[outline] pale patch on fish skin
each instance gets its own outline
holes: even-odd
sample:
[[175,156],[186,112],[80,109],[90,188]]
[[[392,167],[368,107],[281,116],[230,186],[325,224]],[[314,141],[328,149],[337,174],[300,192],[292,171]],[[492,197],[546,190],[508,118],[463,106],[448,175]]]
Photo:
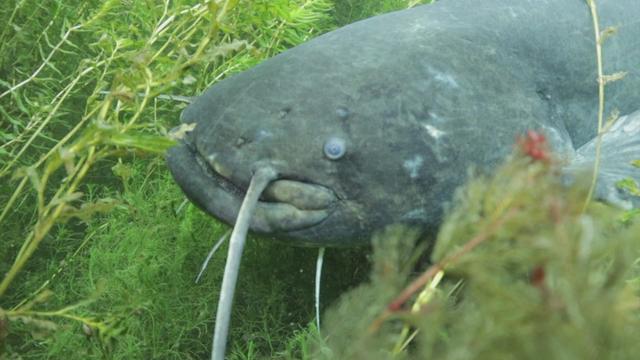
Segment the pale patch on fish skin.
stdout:
[[426,26],[422,23],[418,21],[414,21],[411,25],[411,30],[415,32],[423,32],[426,28]]
[[432,111],[429,111],[428,114],[429,117],[436,122],[443,122],[443,119],[436,113]]
[[445,132],[441,130],[440,130],[432,125],[427,124],[423,124],[423,127],[426,129],[430,136],[434,138],[434,139],[438,139],[444,135],[445,135]]
[[443,83],[455,88],[459,88],[459,86],[455,79],[452,75],[444,73],[437,73],[435,77],[436,80]]
[[416,179],[418,176],[419,171],[422,166],[424,162],[424,161],[423,157],[419,155],[415,155],[412,159],[405,160],[403,164],[403,166],[407,171],[409,175],[412,179]]
[[255,140],[258,141],[260,141],[266,139],[271,138],[275,135],[272,132],[264,129],[260,129],[256,132],[256,136]]
[[541,127],[553,152],[559,157],[565,160],[569,159],[575,156],[575,151],[572,140],[566,130],[562,129],[562,130],[554,127],[541,125]]
[[418,209],[413,209],[410,211],[402,215],[401,219],[404,220],[422,220],[427,218],[427,213],[425,209],[421,208],[416,208]]
[[[449,157],[447,148],[449,147],[449,139],[446,137],[456,136],[447,131],[441,130],[441,128],[426,122],[420,122],[420,125],[434,141],[429,141],[431,149],[436,158],[439,163],[444,163],[448,161]],[[430,120],[432,122],[442,123],[444,119],[432,112],[429,112]],[[440,124],[445,126],[447,124]]]
[[459,88],[460,86],[452,75],[444,72],[439,71],[431,67],[428,67],[427,69],[429,73],[433,76],[434,80],[438,82],[453,88]]

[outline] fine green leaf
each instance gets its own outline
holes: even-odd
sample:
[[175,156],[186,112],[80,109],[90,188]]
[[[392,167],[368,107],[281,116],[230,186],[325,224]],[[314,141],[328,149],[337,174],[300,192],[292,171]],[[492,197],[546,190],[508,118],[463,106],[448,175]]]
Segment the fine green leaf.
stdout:
[[631,178],[627,178],[616,182],[616,186],[620,189],[627,192],[632,195],[636,196],[640,196],[640,188],[637,182]]

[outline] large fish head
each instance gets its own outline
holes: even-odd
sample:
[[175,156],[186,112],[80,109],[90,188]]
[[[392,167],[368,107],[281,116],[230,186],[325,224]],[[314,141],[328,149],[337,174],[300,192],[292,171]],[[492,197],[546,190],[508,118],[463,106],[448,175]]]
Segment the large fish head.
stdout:
[[183,111],[180,119],[194,129],[185,135],[181,144],[168,152],[168,162],[175,179],[190,199],[210,214],[230,224],[234,223],[243,197],[254,171],[265,164],[277,170],[278,177],[264,192],[251,222],[253,232],[273,235],[297,245],[324,246],[348,246],[368,243],[371,233],[391,223],[415,224],[424,230],[438,223],[443,202],[438,193],[446,193],[437,177],[438,160],[431,149],[438,130],[428,131],[418,121],[411,121],[411,112],[403,105],[408,100],[419,106],[418,100],[407,99],[401,83],[406,77],[376,69],[376,63],[356,63],[360,59],[344,55],[353,45],[340,41],[341,35],[328,37],[308,42],[216,84],[207,90]]

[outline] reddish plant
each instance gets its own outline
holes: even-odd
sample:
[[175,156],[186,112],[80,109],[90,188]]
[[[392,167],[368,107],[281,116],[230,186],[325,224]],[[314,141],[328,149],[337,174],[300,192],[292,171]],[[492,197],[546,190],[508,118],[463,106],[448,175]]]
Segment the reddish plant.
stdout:
[[542,266],[537,266],[531,271],[530,276],[530,281],[533,286],[538,287],[540,288],[544,286],[544,282],[546,277],[546,273],[544,267]]
[[536,161],[541,161],[547,163],[551,161],[551,155],[548,143],[546,137],[540,132],[532,130],[528,130],[526,134],[519,137],[517,141],[517,145],[523,153],[531,158]]

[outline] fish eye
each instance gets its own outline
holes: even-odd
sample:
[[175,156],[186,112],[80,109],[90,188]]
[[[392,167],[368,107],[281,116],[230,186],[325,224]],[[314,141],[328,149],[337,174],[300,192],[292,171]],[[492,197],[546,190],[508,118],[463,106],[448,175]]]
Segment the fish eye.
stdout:
[[324,144],[323,151],[324,149],[324,154],[327,158],[331,160],[335,160],[339,159],[345,155],[346,151],[346,144],[344,139],[337,137],[329,137]]

